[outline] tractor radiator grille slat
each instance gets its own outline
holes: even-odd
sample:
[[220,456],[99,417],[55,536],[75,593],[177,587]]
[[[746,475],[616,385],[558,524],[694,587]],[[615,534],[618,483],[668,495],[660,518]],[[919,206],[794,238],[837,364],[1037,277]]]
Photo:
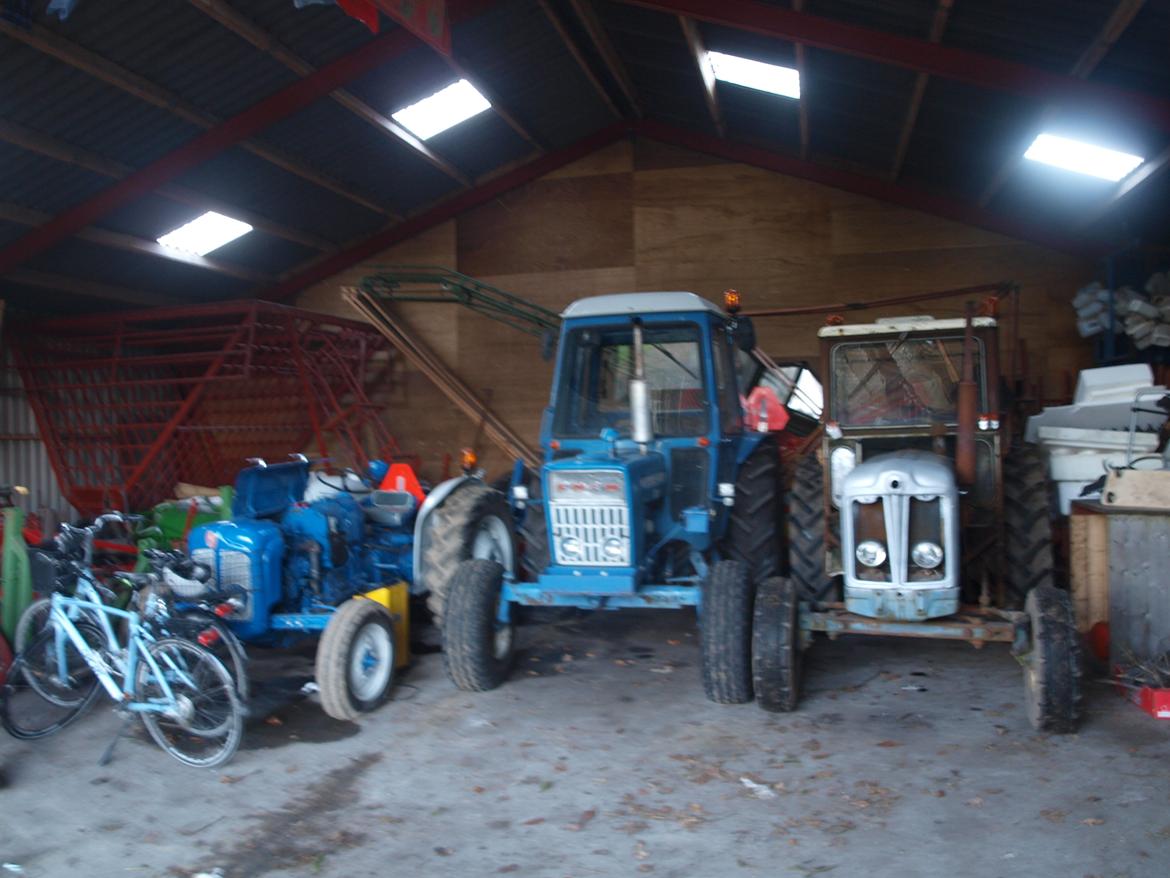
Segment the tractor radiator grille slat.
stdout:
[[227,550],[216,552],[209,548],[196,548],[191,553],[192,560],[210,567],[213,572],[214,581],[222,588],[238,586],[246,590],[244,595],[236,595],[245,605],[232,616],[233,620],[247,621],[253,618],[252,558],[247,553],[231,550]]
[[[630,565],[630,545],[627,507],[622,505],[589,506],[585,505],[552,503],[551,507],[556,560],[559,565],[577,565],[621,567]],[[618,557],[606,556],[603,544],[611,538],[619,540],[623,549]],[[566,539],[574,538],[580,542],[581,552],[576,555],[565,554],[563,547]]]

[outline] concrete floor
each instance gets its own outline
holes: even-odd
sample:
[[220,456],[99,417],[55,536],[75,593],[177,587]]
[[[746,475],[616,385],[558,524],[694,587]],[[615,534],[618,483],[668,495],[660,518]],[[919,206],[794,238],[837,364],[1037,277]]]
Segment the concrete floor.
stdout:
[[753,706],[710,705],[702,696],[691,613],[613,613],[522,630],[520,661],[508,685],[479,696],[456,691],[443,674],[440,655],[424,655],[400,682],[393,702],[355,724],[334,722],[296,693],[312,666],[304,656],[256,655],[262,691],[241,752],[220,772],[184,768],[139,735],[122,741],[110,767],[96,765],[118,722],[104,707],[53,739],[28,744],[0,736],[9,785],[1,794],[0,861],[18,866],[26,876],[198,876],[353,876],[592,875],[959,876],[1165,876],[1170,873],[1170,725],[1156,722],[1100,686],[1090,686],[1089,715],[1081,735],[1036,736],[1023,718],[1021,676],[1005,649],[891,640],[818,642],[809,655],[805,699],[795,715],[768,715]]

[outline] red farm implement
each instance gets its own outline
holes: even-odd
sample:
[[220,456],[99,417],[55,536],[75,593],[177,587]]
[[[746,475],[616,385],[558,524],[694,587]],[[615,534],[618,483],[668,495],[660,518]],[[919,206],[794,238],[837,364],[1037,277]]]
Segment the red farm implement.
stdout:
[[333,458],[338,465],[364,466],[370,455],[401,459],[397,444],[381,420],[375,391],[388,389],[396,357],[390,345],[375,329],[358,322],[260,301],[242,301],[40,321],[7,327],[9,341],[63,494],[77,509],[90,514],[107,508],[142,509],[171,496],[178,481],[212,486],[231,481],[247,457],[283,460],[289,453],[307,451]]

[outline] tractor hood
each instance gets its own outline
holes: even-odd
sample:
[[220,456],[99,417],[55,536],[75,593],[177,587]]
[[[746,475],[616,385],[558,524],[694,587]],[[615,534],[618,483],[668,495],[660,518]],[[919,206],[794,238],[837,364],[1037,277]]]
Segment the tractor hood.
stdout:
[[278,516],[294,504],[303,501],[308,480],[309,462],[300,460],[271,465],[256,465],[243,470],[237,475],[232,511],[234,517],[259,518]]
[[931,494],[949,494],[955,491],[955,479],[953,466],[949,460],[930,452],[914,450],[905,450],[878,455],[856,466],[843,481],[843,493],[849,496],[896,494],[914,495]]

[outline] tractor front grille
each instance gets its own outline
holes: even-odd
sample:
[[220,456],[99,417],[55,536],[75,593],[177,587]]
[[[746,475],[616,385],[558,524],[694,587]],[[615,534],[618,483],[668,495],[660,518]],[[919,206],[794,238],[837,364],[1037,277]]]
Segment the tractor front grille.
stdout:
[[[583,505],[552,502],[550,506],[556,563],[565,566],[585,566],[630,567],[630,538],[627,507],[623,505]],[[616,540],[621,546],[620,554],[607,554],[605,550],[606,542]],[[566,542],[576,540],[580,549],[575,555],[565,551]]]
[[216,551],[209,548],[197,548],[191,551],[192,560],[212,568],[214,581],[222,590],[236,586],[243,588],[246,593],[234,595],[243,602],[244,606],[233,614],[232,619],[243,621],[252,620],[253,614],[252,556],[244,552],[233,550]]

